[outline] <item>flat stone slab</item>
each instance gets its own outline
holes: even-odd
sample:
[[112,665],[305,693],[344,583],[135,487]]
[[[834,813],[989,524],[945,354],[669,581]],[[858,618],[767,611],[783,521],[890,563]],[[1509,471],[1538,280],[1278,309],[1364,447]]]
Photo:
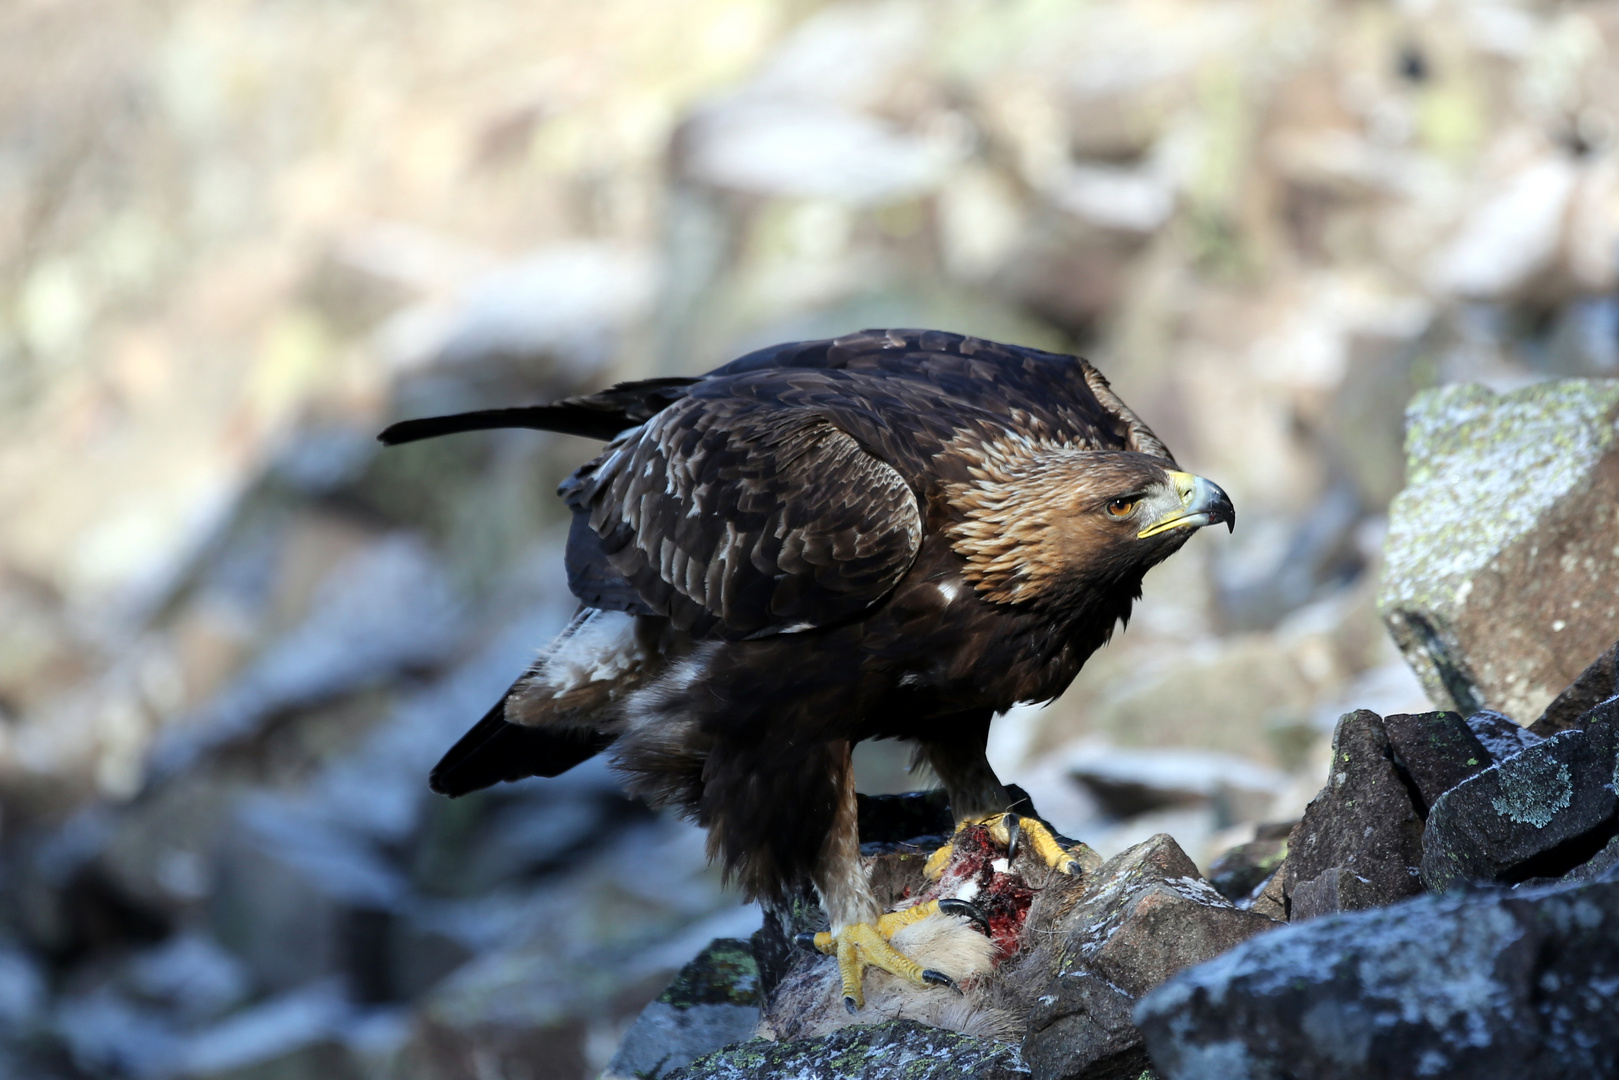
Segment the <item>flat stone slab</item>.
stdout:
[[1529,728],[1537,734],[1549,736],[1563,730],[1578,727],[1584,714],[1619,693],[1619,642],[1599,656],[1548,706],[1546,710]]
[[1475,736],[1491,755],[1495,762],[1503,761],[1542,741],[1546,736],[1519,725],[1509,717],[1489,710],[1483,710],[1467,717],[1466,723]]
[[1619,881],[1416,899],[1387,908],[1343,914],[1287,927],[1246,942],[1224,955],[1181,974],[1142,1001],[1134,1014],[1156,1068],[1169,1080],[1277,1080],[1290,1077],[1335,1080],[1424,1077],[1458,1080],[1558,1080],[1619,1074]]

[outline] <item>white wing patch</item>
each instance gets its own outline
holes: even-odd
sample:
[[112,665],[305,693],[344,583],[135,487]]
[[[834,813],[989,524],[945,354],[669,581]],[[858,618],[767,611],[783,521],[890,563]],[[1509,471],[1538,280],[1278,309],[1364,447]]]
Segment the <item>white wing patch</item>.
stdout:
[[591,609],[565,636],[558,639],[552,651],[545,659],[540,677],[553,688],[553,697],[589,683],[616,680],[645,659],[635,635],[635,616],[624,612]]
[[[616,684],[640,673],[649,660],[635,633],[636,616],[622,612],[587,608],[581,611],[540,656],[530,670],[508,696],[506,717],[510,722],[531,724],[546,722],[551,715],[552,702],[596,684]],[[604,685],[602,691],[612,692]]]

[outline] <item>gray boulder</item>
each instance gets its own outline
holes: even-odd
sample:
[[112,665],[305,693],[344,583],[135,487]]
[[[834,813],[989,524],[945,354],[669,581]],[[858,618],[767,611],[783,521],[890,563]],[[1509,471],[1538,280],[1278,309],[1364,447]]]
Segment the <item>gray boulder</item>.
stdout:
[[1449,385],[1416,396],[1407,412],[1407,486],[1392,502],[1378,609],[1434,702],[1467,714],[1489,707],[1526,723],[1545,709],[1612,640],[1619,617],[1619,591],[1591,587],[1619,573],[1619,554],[1609,528],[1592,528],[1594,522],[1612,522],[1619,511],[1619,446],[1613,437],[1619,408],[1619,380],[1569,380],[1536,384],[1502,396],[1474,385]]
[[1332,768],[1327,784],[1311,803],[1290,837],[1283,873],[1290,920],[1296,921],[1334,912],[1385,905],[1420,892],[1422,819],[1394,761],[1394,749],[1380,716],[1367,710],[1358,710],[1341,717],[1333,737]]
[[1284,1080],[1370,1080],[1418,1076],[1475,1080],[1546,1080],[1619,1074],[1619,881],[1610,880],[1578,885],[1451,897],[1423,897],[1388,908],[1324,918],[1264,935],[1177,977],[1141,1002],[1134,1015],[1155,1065],[1169,1080]]
[[1416,810],[1423,815],[1439,796],[1494,763],[1493,757],[1461,716],[1452,712],[1429,712],[1416,714],[1393,714],[1383,718],[1383,725],[1394,751],[1396,764],[1403,770],[1420,803]]
[[[1262,914],[1240,910],[1208,883],[1171,837],[1161,833],[1105,862],[1073,906],[1039,933],[1038,944],[1022,962],[1021,982],[1042,969],[1051,972],[1031,1011],[1022,1053],[1037,1078],[1103,1080],[1138,1076],[1148,1063],[1128,1014],[1134,1000],[1179,971],[1217,955],[1276,923]],[[1041,913],[1031,908],[1031,926]]]
[[1131,1016],[1136,999],[1099,975],[1081,970],[1064,973],[1054,978],[1029,1015],[1030,1032],[1022,1047],[1034,1078],[1084,1077],[1088,1080],[1135,1079],[1148,1065],[1146,1052]]
[[952,1032],[907,1020],[896,1020],[877,1025],[845,1027],[822,1037],[789,1042],[753,1041],[713,1053],[667,1075],[669,1080],[936,1080],[1021,1080],[1031,1075],[1015,1048],[999,1041]]

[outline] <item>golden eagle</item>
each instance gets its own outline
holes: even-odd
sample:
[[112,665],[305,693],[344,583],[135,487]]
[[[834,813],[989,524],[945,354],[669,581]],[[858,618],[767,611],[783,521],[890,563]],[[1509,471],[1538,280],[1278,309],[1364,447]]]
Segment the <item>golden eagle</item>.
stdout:
[[[569,585],[581,604],[569,627],[431,772],[432,790],[455,797],[503,781],[553,776],[606,751],[638,796],[679,809],[709,830],[709,849],[756,899],[780,899],[806,879],[816,888],[832,924],[818,944],[838,956],[847,1006],[859,1006],[863,968],[872,964],[913,982],[953,985],[947,974],[923,970],[886,941],[915,911],[883,915],[861,870],[850,748],[861,739],[906,738],[942,782],[957,821],[997,824],[1004,843],[1010,799],[984,756],[991,717],[1017,703],[1055,698],[1131,611],[1145,573],[1205,524],[1235,522],[1231,502],[1216,484],[1178,470],[1169,452],[1084,359],[935,331],[871,330],[831,340],[787,344],[756,351],[700,377],[645,380],[550,404],[398,422],[379,436],[388,445],[473,429],[527,427],[601,438],[607,448],[560,485],[573,519],[565,556]],[[1048,862],[1067,869],[1066,854],[1036,821],[1021,830]]]

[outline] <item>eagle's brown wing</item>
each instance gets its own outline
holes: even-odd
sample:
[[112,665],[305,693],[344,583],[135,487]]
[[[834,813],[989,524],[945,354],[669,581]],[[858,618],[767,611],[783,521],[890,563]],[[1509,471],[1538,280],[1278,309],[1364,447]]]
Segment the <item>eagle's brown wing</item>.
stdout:
[[887,594],[907,572],[922,543],[922,516],[916,495],[903,476],[819,411],[768,397],[728,395],[686,397],[663,410],[563,485],[563,495],[577,515],[567,551],[571,585],[584,603],[668,616],[676,629],[734,640],[809,629],[853,617]]
[[1047,435],[1058,440],[1099,449],[1124,449],[1173,461],[1172,455],[1147,425],[1115,394],[1102,374],[1083,358],[935,330],[869,329],[834,339],[781,344],[750,353],[711,372],[705,379],[722,379],[746,374],[810,369],[841,372],[897,383],[922,383],[949,400],[931,404],[927,417],[891,416],[891,420],[920,427],[960,428],[972,422],[960,406],[969,403],[988,420],[979,424],[987,432],[998,430]]

